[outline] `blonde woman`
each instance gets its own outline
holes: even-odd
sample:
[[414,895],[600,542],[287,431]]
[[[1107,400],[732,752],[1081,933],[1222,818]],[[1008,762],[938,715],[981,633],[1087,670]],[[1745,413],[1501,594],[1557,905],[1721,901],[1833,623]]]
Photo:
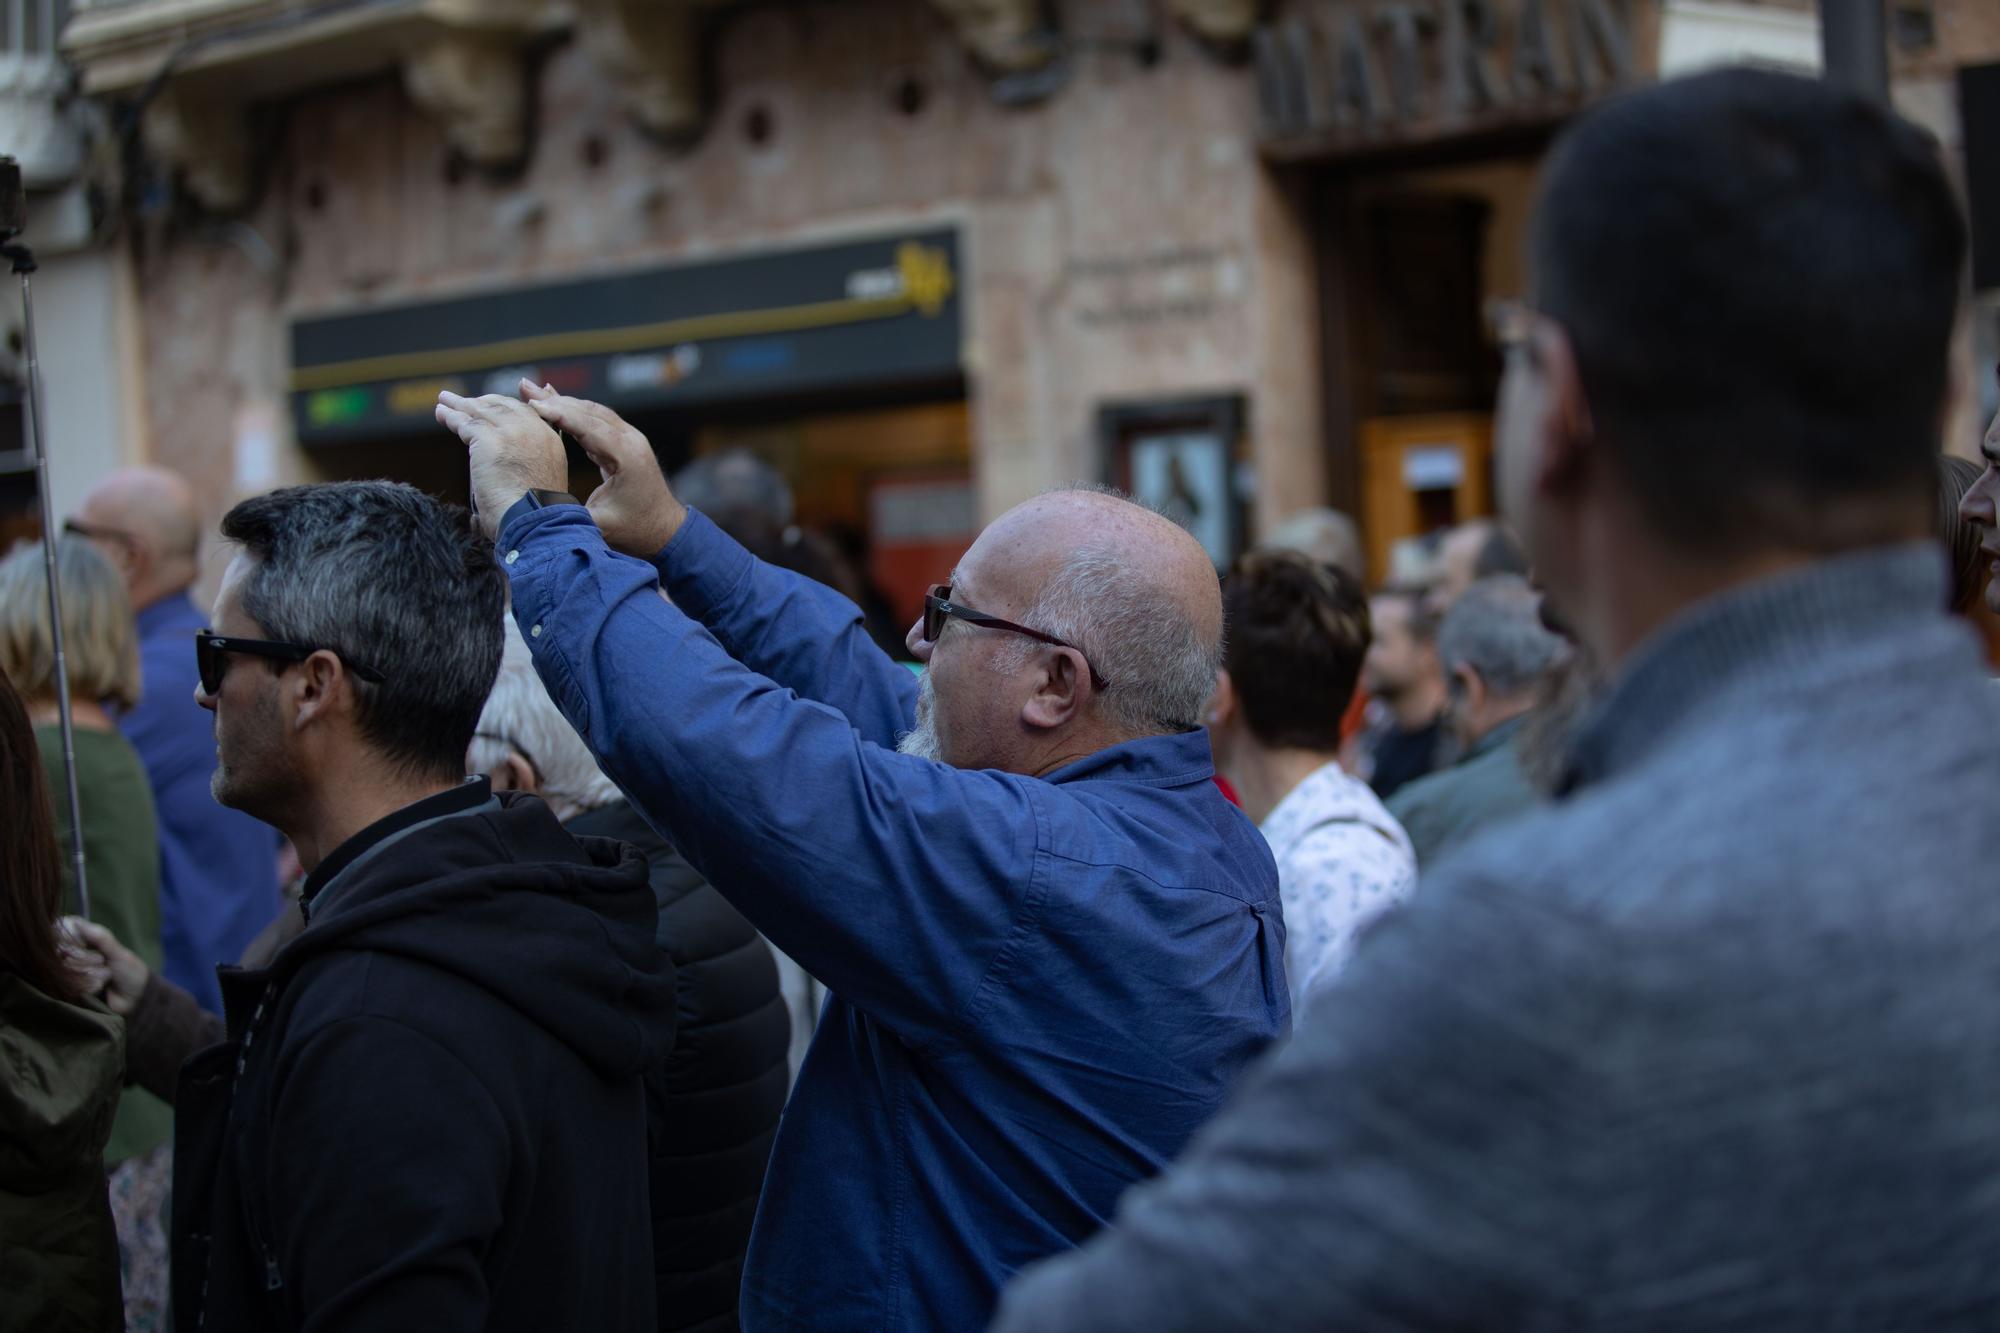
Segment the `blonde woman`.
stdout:
[[[115,728],[112,712],[137,703],[140,679],[134,618],[123,581],[108,561],[84,540],[64,537],[57,546],[78,782],[92,914],[157,970],[161,960],[158,844],[151,789],[140,759]],[[143,1089],[129,1088],[121,1098],[105,1155],[120,1243],[128,1330],[148,1330],[164,1323],[172,1113],[165,1103]],[[0,666],[27,705],[51,791],[63,856],[64,910],[75,911],[56,688],[43,555],[38,545],[24,545],[0,561]]]

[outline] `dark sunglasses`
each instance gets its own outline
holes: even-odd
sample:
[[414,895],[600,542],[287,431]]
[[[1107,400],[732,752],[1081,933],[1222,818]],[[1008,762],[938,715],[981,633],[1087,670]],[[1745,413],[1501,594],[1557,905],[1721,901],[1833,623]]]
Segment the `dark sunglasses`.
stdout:
[[[922,632],[924,641],[936,643],[947,620],[956,619],[982,627],[1020,634],[1044,643],[1082,653],[1080,649],[1062,638],[974,610],[950,600],[951,584],[934,584],[926,595]],[[1085,664],[1094,688],[1101,692],[1109,688],[1109,684],[1086,659]]]
[[[226,669],[228,654],[244,654],[291,662],[301,662],[322,648],[294,643],[219,636],[206,628],[196,633],[195,640],[199,676],[203,691],[212,696],[219,692]],[[378,684],[386,679],[378,672],[342,657],[343,665],[361,679]]]
[[73,519],[66,519],[62,525],[63,533],[88,540],[109,541],[128,547],[137,546],[137,539],[130,534],[116,529],[86,523]]

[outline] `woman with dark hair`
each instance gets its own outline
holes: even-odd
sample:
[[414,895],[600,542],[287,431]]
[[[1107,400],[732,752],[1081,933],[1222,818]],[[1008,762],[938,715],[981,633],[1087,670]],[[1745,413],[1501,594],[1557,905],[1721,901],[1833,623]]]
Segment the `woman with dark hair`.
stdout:
[[109,1203],[103,1158],[123,1077],[123,1024],[84,995],[84,982],[57,941],[62,863],[35,737],[24,704],[4,673],[0,673],[0,1066],[0,1222],[0,1329],[115,1330],[124,1328],[118,1243]]
[[1962,516],[1964,496],[1981,480],[1982,468],[1967,459],[1946,455],[1939,459],[1938,537],[1945,548],[1951,571],[1950,610],[1968,622],[1981,638],[1988,662],[2000,674],[2000,613],[1996,613],[1987,586],[1991,575],[1992,557],[1982,549],[1983,532]]
[[[81,537],[62,537],[57,543],[69,701],[74,723],[74,763],[83,816],[84,850],[92,919],[114,931],[157,969],[161,962],[158,837],[152,790],[137,752],[117,730],[113,714],[138,702],[141,682],[136,627],[124,581],[106,556]],[[172,1148],[172,1109],[151,1092],[133,1086],[121,1097],[105,1153],[112,1207],[123,1249],[126,1322],[131,1333],[151,1333],[165,1325]],[[0,672],[7,673],[30,715],[48,789],[59,792],[66,781],[44,552],[30,544],[0,559]],[[69,844],[67,803],[55,809],[57,842]],[[64,900],[74,905],[67,858],[61,859]]]

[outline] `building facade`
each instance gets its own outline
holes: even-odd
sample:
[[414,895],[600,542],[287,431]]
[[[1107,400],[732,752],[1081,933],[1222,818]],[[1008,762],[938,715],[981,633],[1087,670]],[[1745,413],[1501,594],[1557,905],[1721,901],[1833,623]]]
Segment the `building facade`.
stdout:
[[[803,522],[854,535],[899,613],[984,518],[1054,483],[1097,479],[1131,487],[1183,516],[1221,562],[1290,511],[1328,502],[1361,514],[1378,577],[1397,539],[1484,508],[1496,357],[1481,314],[1493,297],[1521,294],[1520,245],[1539,157],[1567,115],[1615,89],[1724,58],[1814,65],[1818,35],[1810,4],[1658,0],[1285,0],[1281,4],[1117,1],[813,0],[758,5],[674,0],[344,0],[308,8],[268,0],[102,0],[79,6],[63,45],[112,130],[125,225],[111,251],[134,294],[110,340],[127,340],[142,410],[120,447],[188,473],[217,515],[237,496],[294,479],[389,475],[462,496],[463,456],[428,416],[438,387],[478,392],[526,375],[610,402],[646,430],[668,464],[735,443],[757,450],[792,476]],[[2000,8],[1985,0],[1894,0],[1896,100],[1961,154],[1960,69],[2000,61]],[[1994,342],[1990,309],[1968,328],[1965,357]]]

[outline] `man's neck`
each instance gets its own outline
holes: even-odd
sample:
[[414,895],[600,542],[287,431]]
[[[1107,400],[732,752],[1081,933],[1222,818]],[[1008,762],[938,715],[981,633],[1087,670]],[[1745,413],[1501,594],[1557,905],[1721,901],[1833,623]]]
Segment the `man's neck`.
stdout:
[[147,581],[130,589],[135,614],[149,609],[156,605],[185,596],[192,584],[191,575],[184,578],[177,572],[175,577],[164,582],[155,580]]
[[374,771],[322,783],[299,816],[279,826],[293,844],[303,871],[308,875],[345,842],[377,822],[421,800],[455,788],[459,779],[443,777],[416,779]]
[[1271,748],[1250,741],[1233,747],[1230,765],[1224,775],[1235,790],[1246,814],[1256,823],[1263,824],[1274,810],[1309,776],[1338,758],[1333,754],[1313,749]]
[[1588,585],[1559,597],[1557,602],[1610,677],[1617,675],[1632,653],[1670,623],[1702,603],[1740,587],[1783,575],[1841,554],[1929,538],[1932,518],[1928,502],[1905,501],[1901,513],[1884,512],[1878,499],[1822,507],[1820,520],[1829,542],[1824,549],[1774,545],[1758,550],[1713,555],[1676,546],[1652,536],[1641,509],[1631,502],[1602,505],[1579,534],[1573,556],[1576,569],[1591,571]]

